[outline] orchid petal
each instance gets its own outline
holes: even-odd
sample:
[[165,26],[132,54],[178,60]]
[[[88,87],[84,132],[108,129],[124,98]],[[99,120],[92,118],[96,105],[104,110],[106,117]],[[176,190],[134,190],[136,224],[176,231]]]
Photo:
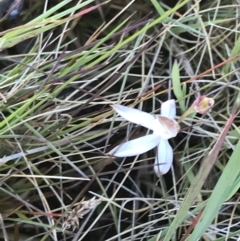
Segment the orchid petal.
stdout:
[[167,117],[171,119],[175,119],[176,117],[176,103],[174,99],[171,99],[167,101],[162,103],[161,108],[161,116]]
[[157,176],[159,177],[162,175],[167,173],[170,169],[172,165],[173,159],[173,150],[168,141],[164,139],[161,139],[158,146],[158,152],[157,156],[155,160],[154,166],[154,170]]
[[150,134],[127,142],[120,145],[112,149],[109,153],[111,155],[118,157],[122,157],[133,156],[141,154],[148,151],[152,149],[158,145],[161,138],[158,136],[160,135]]
[[151,130],[153,130],[153,126],[155,121],[156,120],[154,115],[141,111],[137,109],[132,108],[117,104],[112,106],[115,111],[121,116],[125,119],[129,121],[147,128]]

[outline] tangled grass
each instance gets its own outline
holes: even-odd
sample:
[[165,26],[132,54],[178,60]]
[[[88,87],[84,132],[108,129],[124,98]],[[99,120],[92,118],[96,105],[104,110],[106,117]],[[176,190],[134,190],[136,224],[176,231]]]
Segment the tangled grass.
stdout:
[[[239,197],[240,177],[239,158],[240,152],[239,131],[239,58],[240,50],[239,17],[239,1],[193,1],[187,0],[174,2],[172,8],[157,0],[145,1],[96,1],[92,0],[78,1],[46,1],[27,1],[18,23],[1,22],[0,45],[0,181],[0,236],[2,240],[42,240],[105,240],[144,240],[148,241],[165,240],[195,241],[200,240],[240,240],[240,226]],[[171,98],[176,99],[178,119],[183,115],[197,97],[202,95],[209,96],[216,101],[211,113],[188,116],[182,120],[180,134],[170,142],[174,150],[174,164],[170,172],[159,179],[154,175],[153,168],[155,152],[151,151],[135,157],[115,158],[106,154],[115,146],[130,138],[146,135],[146,130],[122,120],[115,114],[110,105],[117,103],[157,114],[162,102]]]

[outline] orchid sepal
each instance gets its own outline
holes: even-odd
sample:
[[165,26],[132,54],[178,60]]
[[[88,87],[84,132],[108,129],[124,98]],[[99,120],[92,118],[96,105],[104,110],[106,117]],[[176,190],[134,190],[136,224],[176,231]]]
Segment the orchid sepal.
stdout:
[[128,141],[122,144],[117,146],[110,151],[108,155],[112,155],[116,157],[123,157],[134,156],[139,155],[148,151],[152,149],[158,145],[161,138],[160,139],[159,135],[152,134],[137,138],[133,140]]
[[116,105],[112,105],[112,108],[122,117],[127,120],[131,122],[142,126],[147,128],[151,130],[153,130],[153,126],[155,121],[155,116],[151,114],[144,112],[140,110],[129,107],[127,107],[122,105],[114,104]]
[[154,167],[154,171],[157,176],[159,177],[162,175],[166,174],[170,169],[172,165],[173,161],[173,150],[168,141],[168,140],[161,139],[158,146],[157,155],[155,159]]

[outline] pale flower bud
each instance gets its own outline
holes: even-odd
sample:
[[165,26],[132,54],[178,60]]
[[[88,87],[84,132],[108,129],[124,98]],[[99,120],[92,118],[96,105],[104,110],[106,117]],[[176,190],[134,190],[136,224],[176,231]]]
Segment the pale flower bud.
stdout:
[[211,111],[211,109],[213,106],[215,102],[214,99],[210,98],[207,97],[203,95],[203,96],[198,97],[194,102],[192,106],[195,110],[198,113],[202,114],[206,114],[206,113]]

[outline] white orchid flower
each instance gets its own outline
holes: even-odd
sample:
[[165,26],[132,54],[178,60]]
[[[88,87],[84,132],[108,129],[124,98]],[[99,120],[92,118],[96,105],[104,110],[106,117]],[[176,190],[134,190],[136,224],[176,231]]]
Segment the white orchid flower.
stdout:
[[129,121],[147,128],[153,131],[153,133],[124,143],[116,147],[109,152],[109,154],[118,157],[122,157],[133,156],[141,154],[150,150],[157,146],[158,148],[154,166],[154,171],[158,177],[168,172],[172,165],[173,159],[173,152],[172,148],[168,142],[168,138],[169,139],[176,136],[180,129],[179,125],[174,119],[176,116],[176,107],[175,100],[168,100],[161,105],[161,115],[154,115],[135,109],[116,104],[112,106],[115,111],[121,116],[125,119]]

